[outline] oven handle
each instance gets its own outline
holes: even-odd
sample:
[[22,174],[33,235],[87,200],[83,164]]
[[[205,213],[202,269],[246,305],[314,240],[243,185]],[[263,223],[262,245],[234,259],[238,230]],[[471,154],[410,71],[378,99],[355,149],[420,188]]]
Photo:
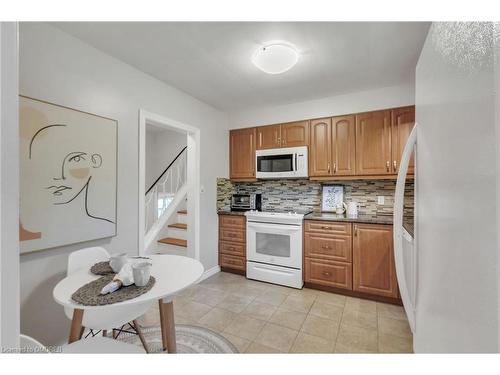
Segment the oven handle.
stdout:
[[302,231],[302,226],[298,225],[290,225],[270,223],[252,222],[247,222],[247,229],[251,229],[256,231],[261,230],[270,230],[274,233],[278,230],[279,230],[285,233],[290,234],[295,233],[299,231]]

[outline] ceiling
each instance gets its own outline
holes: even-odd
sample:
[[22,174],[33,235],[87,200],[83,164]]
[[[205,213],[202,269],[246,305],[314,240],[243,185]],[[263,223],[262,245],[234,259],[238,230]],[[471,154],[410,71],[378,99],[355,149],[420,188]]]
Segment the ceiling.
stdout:
[[[264,23],[184,22],[180,23],[166,22],[99,22],[73,23],[52,23],[57,27],[107,53],[223,111],[234,111],[239,109],[286,104],[374,88],[403,84],[413,81],[416,64],[429,27],[429,23],[358,22],[276,22]],[[281,75],[269,75],[256,68],[250,60],[255,50],[264,43],[273,40],[290,41],[301,53],[296,66]]]

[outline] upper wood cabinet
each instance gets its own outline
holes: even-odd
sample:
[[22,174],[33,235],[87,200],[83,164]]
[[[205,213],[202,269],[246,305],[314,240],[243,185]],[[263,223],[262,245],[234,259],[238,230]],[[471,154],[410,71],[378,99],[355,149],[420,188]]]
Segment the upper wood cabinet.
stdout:
[[309,176],[331,176],[331,138],[332,140],[331,131],[331,118],[326,118],[322,119],[310,120],[310,130],[311,136],[310,140],[309,161]]
[[280,147],[281,129],[281,125],[272,125],[268,126],[257,127],[257,149],[267,149],[278,148]]
[[395,271],[393,245],[392,226],[388,225],[360,224],[353,224],[353,290],[388,297],[397,298],[398,294],[397,280]]
[[[415,125],[415,106],[410,106],[408,107],[399,108],[391,110],[392,132],[392,172],[397,175],[401,159],[401,157],[406,143],[410,133]],[[414,174],[414,155],[412,155],[408,167],[408,174]]]
[[256,128],[246,128],[244,129],[230,130],[230,178],[237,180],[248,180],[255,179],[255,161],[256,139]]
[[381,175],[392,174],[391,153],[391,110],[383,110],[356,115],[356,175]]
[[257,130],[257,149],[265,149],[287,147],[292,147],[305,146],[309,145],[309,120],[289,123],[258,127]]
[[281,147],[290,147],[309,146],[309,138],[310,132],[309,121],[301,121],[297,122],[287,123],[281,125]]
[[310,131],[311,129],[311,137],[309,157],[309,175],[314,177],[341,176],[355,175],[355,116],[342,116],[340,117],[311,120]]
[[332,161],[333,165],[332,170],[332,175],[340,175],[347,176],[355,174],[355,116],[342,116],[332,118]]

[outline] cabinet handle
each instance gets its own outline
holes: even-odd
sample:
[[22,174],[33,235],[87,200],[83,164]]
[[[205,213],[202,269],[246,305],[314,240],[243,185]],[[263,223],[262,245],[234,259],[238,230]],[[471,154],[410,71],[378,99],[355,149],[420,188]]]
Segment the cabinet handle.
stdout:
[[325,276],[331,276],[331,273],[326,271],[324,271],[321,273]]
[[358,232],[358,230],[357,226],[354,226],[354,236],[357,236]]
[[332,228],[327,226],[322,226],[321,229],[329,230]]
[[388,160],[386,163],[386,171],[389,172],[390,170],[390,163]]
[[338,172],[337,171],[337,167],[336,162],[334,162],[333,169],[334,169],[334,173]]
[[323,245],[322,248],[325,249],[331,249],[331,247],[327,245]]
[[281,145],[281,139],[282,138],[278,137],[278,145]]
[[328,173],[330,173],[330,164],[328,161],[327,165],[328,169]]
[[397,161],[395,160],[394,159],[393,164],[394,172],[398,171],[397,170]]

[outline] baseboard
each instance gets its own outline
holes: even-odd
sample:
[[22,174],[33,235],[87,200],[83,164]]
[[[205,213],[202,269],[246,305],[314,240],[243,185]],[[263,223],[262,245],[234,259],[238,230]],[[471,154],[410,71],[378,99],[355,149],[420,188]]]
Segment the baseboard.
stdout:
[[200,282],[212,276],[221,271],[221,270],[220,266],[215,266],[205,271],[202,275],[198,281],[199,282]]

